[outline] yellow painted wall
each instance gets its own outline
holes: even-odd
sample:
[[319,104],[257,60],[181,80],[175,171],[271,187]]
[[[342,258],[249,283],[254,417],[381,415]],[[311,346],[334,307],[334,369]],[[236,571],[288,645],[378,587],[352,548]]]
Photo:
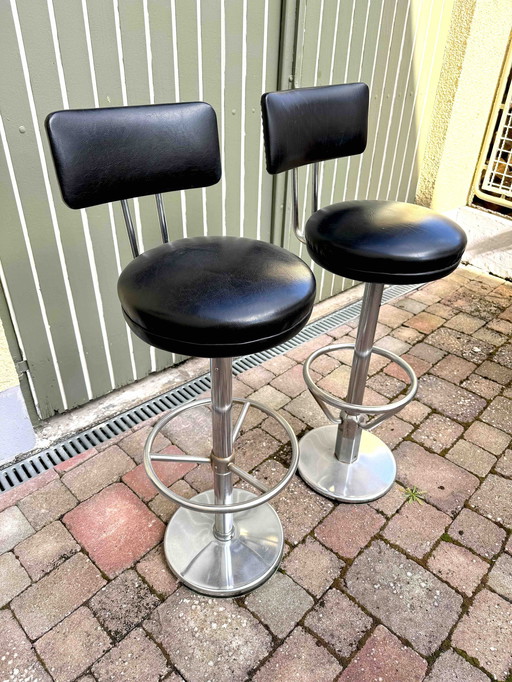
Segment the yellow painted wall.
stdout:
[[0,392],[18,385],[19,382],[15,368],[7,343],[3,327],[0,320]]
[[416,199],[418,203],[443,211],[466,205],[471,191],[472,182],[512,29],[512,0],[455,0],[446,46],[443,57],[443,65],[435,99],[430,130],[422,159],[421,170]]

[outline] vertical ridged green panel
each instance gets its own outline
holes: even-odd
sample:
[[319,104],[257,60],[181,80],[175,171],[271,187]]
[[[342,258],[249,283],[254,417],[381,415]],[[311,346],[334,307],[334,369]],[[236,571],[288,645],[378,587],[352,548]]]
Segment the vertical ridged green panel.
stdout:
[[[182,358],[152,349],[128,332],[118,304],[116,282],[120,270],[132,259],[119,205],[93,207],[85,212],[71,211],[61,201],[43,126],[47,113],[59,109],[203,100],[212,104],[218,115],[223,161],[223,182],[211,188],[166,194],[164,200],[171,239],[223,233],[271,239],[273,181],[263,169],[259,101],[262,90],[278,88],[281,0],[84,0],[52,0],[48,2],[12,0],[25,46],[19,46],[10,2],[1,4],[3,59],[0,86],[3,125],[15,176],[14,187],[4,156],[0,164],[3,217],[1,258],[8,291],[37,397],[36,401],[41,418],[84,403]],[[160,229],[152,196],[129,202],[144,250],[160,244]],[[37,128],[41,134],[42,165],[34,134],[29,99],[22,68],[22,57],[27,59],[29,87],[33,95]],[[18,192],[34,257],[32,265],[21,228],[14,192]],[[38,277],[43,305],[38,297],[34,277]]]

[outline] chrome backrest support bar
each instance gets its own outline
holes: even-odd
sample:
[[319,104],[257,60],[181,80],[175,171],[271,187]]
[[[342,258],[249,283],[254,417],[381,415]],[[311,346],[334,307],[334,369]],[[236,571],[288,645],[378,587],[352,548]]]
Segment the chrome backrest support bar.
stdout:
[[[132,253],[133,257],[136,258],[139,254],[139,249],[134,226],[128,202],[127,200],[121,200],[121,204],[126,227]],[[169,242],[168,230],[162,195],[157,193],[155,197],[163,244]]]
[[313,170],[312,193],[312,209],[315,213],[318,209],[318,185],[319,167],[319,163],[313,163]]
[[167,224],[162,196],[161,194],[157,193],[155,197],[160,225],[163,243],[168,243],[169,241],[168,231]]
[[134,227],[128,203],[128,201],[122,198],[121,203],[124,218],[133,257],[135,258],[139,255],[139,251]]
[[299,241],[303,243],[306,243],[303,230],[299,229],[299,219],[298,196],[298,192],[297,169],[293,167],[292,172],[292,214],[293,228],[296,236]]
[[[297,168],[292,168],[292,213],[293,229],[298,240],[303,243],[307,243],[304,234],[304,227],[300,228],[299,223],[298,189]],[[313,167],[312,194],[312,209],[314,213],[318,210],[318,186],[319,164],[314,162]]]

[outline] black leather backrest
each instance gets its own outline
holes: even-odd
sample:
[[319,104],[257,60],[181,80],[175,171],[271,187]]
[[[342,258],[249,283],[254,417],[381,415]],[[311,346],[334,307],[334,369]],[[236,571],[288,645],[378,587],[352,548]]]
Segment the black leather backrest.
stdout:
[[262,110],[267,169],[269,173],[275,174],[308,164],[362,153],[366,147],[369,93],[367,85],[363,83],[348,84],[303,88],[285,91],[267,93],[262,96]]
[[60,111],[50,114],[45,121],[63,198],[68,206],[76,209],[117,200],[176,190],[208,186],[217,183],[221,176],[221,169],[216,116],[211,106],[203,102],[183,103]]

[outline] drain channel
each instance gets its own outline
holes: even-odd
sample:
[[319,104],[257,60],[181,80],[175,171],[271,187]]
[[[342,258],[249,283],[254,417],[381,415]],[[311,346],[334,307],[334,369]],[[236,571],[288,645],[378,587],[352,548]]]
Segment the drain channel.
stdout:
[[[130,430],[135,426],[166,411],[195,399],[211,387],[209,372],[121,414],[99,425],[78,434],[59,444],[25,459],[0,471],[0,492],[7,491],[73,457]],[[292,339],[274,348],[239,358],[233,361],[233,371],[235,375],[257,366],[347,322],[358,316],[361,308],[361,301],[357,301],[308,325]],[[382,302],[384,303],[413,291],[421,285],[394,285],[387,287],[384,291]]]

